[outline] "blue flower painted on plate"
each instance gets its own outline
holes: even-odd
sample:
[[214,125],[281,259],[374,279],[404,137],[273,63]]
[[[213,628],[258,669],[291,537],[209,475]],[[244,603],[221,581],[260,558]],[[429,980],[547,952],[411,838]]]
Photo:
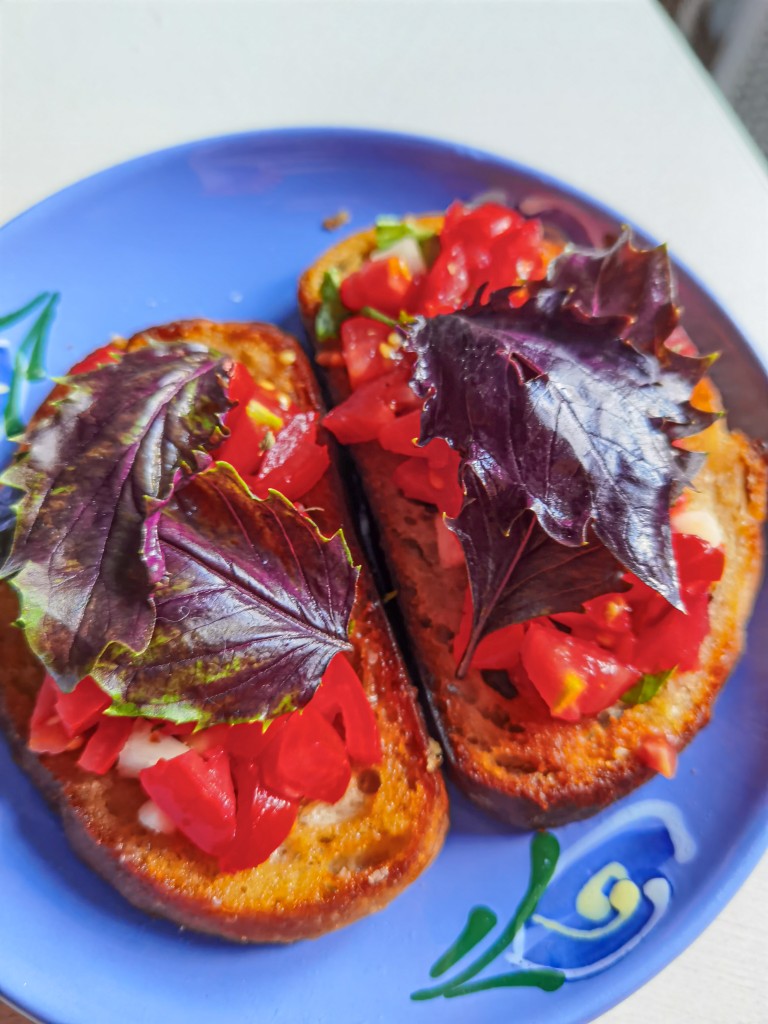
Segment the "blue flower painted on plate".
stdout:
[[673,894],[670,867],[687,864],[696,856],[696,846],[677,807],[663,800],[646,800],[620,809],[562,855],[547,891],[504,959],[521,969],[560,969],[568,981],[586,978],[608,968],[635,948],[654,929],[666,912]]
[[[490,945],[445,981],[413,993],[411,998],[418,1001],[442,997],[451,998],[493,988],[508,987],[534,987],[554,992],[566,981],[576,981],[604,971],[633,950],[656,926],[670,906],[673,890],[667,871],[676,863],[684,866],[696,856],[696,845],[677,806],[662,800],[645,800],[619,809],[561,856],[558,840],[550,833],[538,833],[531,841],[531,872],[528,888],[511,920],[494,936],[498,916],[488,907],[474,907],[461,934],[431,968],[430,976],[437,979],[460,963],[488,936]],[[514,969],[478,978],[487,968],[502,960]]]

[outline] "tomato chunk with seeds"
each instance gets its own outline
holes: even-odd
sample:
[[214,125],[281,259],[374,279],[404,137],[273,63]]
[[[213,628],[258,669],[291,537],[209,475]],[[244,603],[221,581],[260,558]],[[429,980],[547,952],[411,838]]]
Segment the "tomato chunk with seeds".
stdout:
[[319,414],[314,412],[296,414],[276,436],[273,446],[268,450],[261,463],[258,475],[252,482],[252,490],[258,497],[267,498],[270,489],[276,490],[294,502],[304,496],[322,477],[330,465],[330,457],[326,445],[318,441]]
[[161,760],[140,772],[139,779],[146,793],[188,839],[206,853],[215,855],[233,840],[235,832],[235,797],[228,756],[221,750],[213,750],[205,758],[192,749],[169,760]]
[[547,704],[553,716],[569,721],[578,721],[583,715],[593,715],[611,706],[636,682],[638,675],[637,669],[627,666],[593,642],[560,632],[553,626],[534,621],[529,624],[521,651],[522,663],[533,685]]
[[393,330],[391,326],[367,317],[352,317],[341,324],[341,341],[344,360],[353,390],[366,381],[381,376],[392,368],[391,359],[387,355],[389,348],[389,338]]

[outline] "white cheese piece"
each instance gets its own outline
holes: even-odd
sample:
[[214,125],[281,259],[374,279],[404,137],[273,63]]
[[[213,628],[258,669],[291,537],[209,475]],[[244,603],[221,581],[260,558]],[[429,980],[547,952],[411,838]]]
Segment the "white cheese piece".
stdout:
[[138,721],[124,746],[118,759],[117,770],[123,777],[137,777],[142,769],[152,766],[162,759],[169,760],[187,752],[190,748],[175,738],[163,735],[157,731],[153,731],[150,722]]
[[716,548],[722,546],[724,542],[724,534],[719,522],[712,512],[704,508],[688,507],[674,513],[671,518],[672,527],[675,532],[696,536],[707,542]]
[[147,800],[139,809],[137,815],[139,823],[148,830],[156,833],[169,834],[175,831],[175,825],[167,815],[151,800]]

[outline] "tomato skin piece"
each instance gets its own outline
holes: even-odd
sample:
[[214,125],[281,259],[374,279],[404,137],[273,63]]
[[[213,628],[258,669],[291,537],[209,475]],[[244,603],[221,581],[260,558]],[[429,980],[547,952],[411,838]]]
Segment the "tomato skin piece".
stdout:
[[657,736],[649,736],[644,739],[638,747],[637,754],[640,761],[654,771],[669,779],[673,778],[677,772],[678,754],[676,749],[665,737]]
[[293,502],[300,499],[322,478],[331,463],[327,447],[318,441],[319,413],[313,412],[296,414],[285,427],[276,435],[275,442],[263,458],[258,475],[252,482],[252,490],[258,497],[267,498],[270,489],[277,490]]
[[344,744],[350,760],[359,766],[372,766],[380,763],[382,758],[381,739],[375,715],[356,672],[346,657],[339,653],[333,658],[325,672],[320,686],[312,698],[309,708],[318,713],[332,726],[340,716],[343,729]]
[[594,643],[561,632],[551,625],[533,620],[528,626],[521,651],[522,663],[533,685],[547,704],[553,717],[575,722],[585,715],[593,715],[613,705],[637,680],[638,670],[624,664]]
[[231,843],[235,833],[235,797],[228,756],[220,748],[209,753],[205,758],[193,750],[168,760],[161,760],[140,772],[139,779],[144,791],[190,841],[206,853],[214,855]]
[[724,569],[725,558],[723,549],[712,545],[701,538],[692,534],[673,533],[673,548],[678,565],[681,585],[686,597],[709,592],[713,584],[721,579]]
[[30,733],[28,744],[29,750],[39,754],[57,754],[78,745],[78,739],[70,736],[59,717],[56,708],[56,704],[60,691],[51,676],[46,675],[37,696],[30,721]]
[[[458,480],[458,468],[459,456],[448,447],[446,443],[442,442],[452,457],[445,466],[435,465],[429,453],[427,460],[416,457],[407,457],[396,467],[392,479],[406,497],[434,505],[443,513],[450,517],[458,516],[463,500],[463,493]],[[430,442],[427,448],[440,445],[441,439],[437,439]],[[443,449],[438,446],[438,451],[442,453]]]
[[258,768],[253,762],[236,761],[233,766],[233,775],[237,793],[237,808],[235,833],[232,839],[219,855],[219,867],[223,872],[232,873],[252,868],[263,862],[279,847],[289,834],[295,822],[299,808],[299,800],[290,800],[269,791],[261,781]]
[[[242,364],[235,362],[230,380],[228,398],[237,404],[227,412],[224,422],[231,434],[212,452],[216,460],[228,462],[244,477],[258,472],[264,453],[263,446],[268,433],[280,429],[284,425],[289,414],[280,408],[270,393],[258,387],[248,371]],[[249,412],[249,404],[255,401],[263,413],[262,417]]]
[[69,736],[73,737],[84,732],[99,722],[103,713],[112,703],[112,698],[102,690],[90,676],[85,676],[77,685],[74,690],[69,693],[58,692],[56,703],[56,712]]
[[116,361],[122,350],[120,346],[115,343],[110,343],[99,348],[92,352],[70,369],[68,376],[72,376],[89,372]]
[[353,390],[366,381],[380,377],[391,369],[391,360],[385,357],[381,350],[381,345],[387,345],[389,337],[393,330],[391,326],[369,318],[356,316],[350,318],[342,323],[340,332],[343,356]]
[[353,311],[358,311],[367,305],[396,320],[402,310],[407,310],[409,297],[412,291],[413,280],[409,270],[397,257],[378,260],[370,260],[359,269],[343,280],[340,287],[340,298],[345,307]]
[[259,760],[260,777],[268,790],[289,800],[307,799],[335,803],[343,796],[350,782],[351,772],[349,761],[342,739],[336,731],[317,711],[307,707],[301,712],[286,716],[285,724],[277,730],[279,720],[268,731],[268,741]]
[[464,551],[456,534],[448,528],[441,514],[435,517],[435,525],[437,540],[438,558],[440,566],[445,569],[450,569],[465,565]]
[[420,409],[421,403],[408,385],[410,370],[404,367],[400,367],[383,376],[363,384],[324,417],[323,423],[342,445],[376,440],[382,427],[395,419],[396,414]]
[[120,716],[110,716],[102,715],[93,733],[89,738],[77,763],[81,769],[103,776],[116,762],[133,729],[134,719]]
[[419,438],[421,427],[421,410],[417,409],[395,419],[387,421],[378,433],[378,441],[384,449],[401,455],[424,459],[428,458],[427,447],[420,447],[414,442]]

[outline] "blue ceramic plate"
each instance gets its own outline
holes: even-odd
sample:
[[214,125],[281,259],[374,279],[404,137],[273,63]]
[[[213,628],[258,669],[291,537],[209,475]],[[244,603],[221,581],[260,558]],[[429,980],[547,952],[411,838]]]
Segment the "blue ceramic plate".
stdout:
[[[388,909],[326,938],[289,947],[243,948],[187,933],[135,910],[73,856],[58,822],[0,744],[0,990],[8,999],[47,1022],[102,1024],[108,1020],[198,1024],[262,1021],[359,1022],[547,1021],[562,1024],[591,1019],[644,983],[684,948],[719,911],[754,865],[765,846],[767,824],[768,663],[756,653],[768,643],[768,593],[764,587],[751,627],[747,653],[718,703],[714,722],[689,746],[673,783],[659,778],[597,818],[556,831],[563,851],[557,875],[528,925],[474,980],[523,970],[530,965],[561,968],[568,980],[556,992],[514,987],[418,1002],[410,994],[431,985],[430,967],[462,931],[473,908],[486,907],[473,923],[498,921],[482,942],[440,980],[452,977],[494,943],[513,914],[528,884],[531,838],[499,826],[452,793],[452,830],[436,864]],[[432,210],[500,188],[513,203],[528,197],[572,203],[597,233],[617,226],[616,216],[549,179],[498,158],[428,140],[363,131],[291,130],[248,134],[187,145],[138,159],[81,182],[35,207],[0,231],[0,318],[45,292],[60,294],[51,308],[47,370],[55,376],[114,334],[128,335],[149,325],[189,317],[272,320],[300,334],[295,302],[297,276],[332,240],[320,223],[343,207],[351,213],[350,232],[369,224],[378,213]],[[723,350],[721,384],[735,423],[768,437],[768,384],[760,363],[728,317],[689,275],[680,271],[680,292],[688,328],[704,351]],[[1,331],[9,345],[0,351],[0,371],[8,381],[10,361],[46,306],[42,303]],[[45,394],[46,383],[31,384],[22,409],[27,416]],[[595,905],[575,901],[585,885],[610,897]]]

